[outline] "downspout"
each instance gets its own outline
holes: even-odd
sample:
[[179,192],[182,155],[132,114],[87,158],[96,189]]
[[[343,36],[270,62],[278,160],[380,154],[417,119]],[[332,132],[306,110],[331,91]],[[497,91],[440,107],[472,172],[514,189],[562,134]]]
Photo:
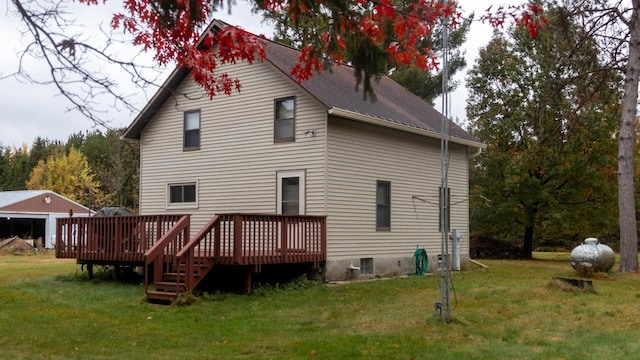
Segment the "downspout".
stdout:
[[473,159],[477,157],[482,154],[483,150],[483,148],[482,147],[478,147],[475,153],[474,153],[469,156],[469,160]]

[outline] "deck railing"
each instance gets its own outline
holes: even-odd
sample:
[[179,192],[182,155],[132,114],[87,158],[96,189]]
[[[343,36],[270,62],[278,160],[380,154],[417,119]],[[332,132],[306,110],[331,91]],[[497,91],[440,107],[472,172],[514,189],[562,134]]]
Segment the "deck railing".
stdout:
[[235,265],[252,264],[267,264],[322,261],[326,260],[326,217],[322,216],[253,214],[219,214],[210,221],[193,239],[196,243],[192,244],[196,256],[203,254],[213,254],[216,263]]
[[62,258],[75,258],[81,261],[142,262],[144,254],[150,248],[170,229],[180,220],[183,215],[146,215],[142,216],[74,217],[57,219],[55,257]]

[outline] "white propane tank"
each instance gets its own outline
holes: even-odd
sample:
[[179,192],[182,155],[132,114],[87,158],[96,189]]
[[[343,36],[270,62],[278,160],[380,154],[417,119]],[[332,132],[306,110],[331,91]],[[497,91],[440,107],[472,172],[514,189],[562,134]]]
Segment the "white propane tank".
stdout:
[[583,243],[572,250],[570,257],[570,261],[573,268],[581,274],[588,274],[592,272],[607,272],[614,266],[615,260],[615,254],[611,248],[604,244],[600,244],[597,238],[586,238]]

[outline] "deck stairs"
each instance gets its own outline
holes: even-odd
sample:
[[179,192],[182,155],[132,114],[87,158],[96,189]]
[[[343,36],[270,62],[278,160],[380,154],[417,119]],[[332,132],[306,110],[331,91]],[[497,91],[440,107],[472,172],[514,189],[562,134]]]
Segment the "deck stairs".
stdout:
[[175,301],[180,296],[192,292],[214,266],[213,247],[213,233],[220,222],[220,216],[216,215],[189,241],[190,217],[185,217],[175,224],[145,255],[145,265],[147,270],[151,270],[152,278],[145,276],[145,290],[147,298],[150,302],[160,302],[169,303]]
[[176,301],[179,296],[189,293],[194,288],[202,281],[207,274],[214,266],[214,262],[210,259],[203,258],[192,263],[191,270],[190,279],[188,279],[187,269],[189,268],[184,261],[176,265],[168,264],[167,270],[163,272],[161,281],[154,282],[153,286],[146,291],[147,300],[151,302],[168,303]]
[[186,215],[178,221],[144,254],[145,268],[145,290],[148,301],[170,303],[175,301],[182,295],[191,293],[196,287],[215,266],[232,266],[245,272],[245,292],[250,292],[252,273],[259,272],[264,264],[308,263],[317,267],[320,261],[326,261],[326,217],[249,214],[216,214],[195,236],[189,239],[190,218]]

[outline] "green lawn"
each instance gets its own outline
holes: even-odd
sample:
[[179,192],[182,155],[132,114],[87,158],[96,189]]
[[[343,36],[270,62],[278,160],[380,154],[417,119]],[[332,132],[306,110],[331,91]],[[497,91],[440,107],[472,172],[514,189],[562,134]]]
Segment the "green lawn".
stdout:
[[637,313],[640,296],[640,276],[616,273],[602,274],[593,279],[597,294],[562,290],[549,285],[552,276],[576,276],[567,260],[568,254],[544,255],[544,259],[525,261],[481,260],[489,269],[473,265],[466,271],[452,275],[455,294],[452,324],[442,324],[433,313],[434,303],[439,300],[438,275],[335,285],[321,285],[302,290],[262,291],[255,295],[228,295],[208,296],[188,306],[165,306],[146,303],[142,286],[100,281],[89,281],[79,275],[80,269],[73,261],[57,260],[52,255],[20,256],[0,255],[0,359],[182,359],[436,359],[617,359],[636,358],[640,352],[640,317]]

